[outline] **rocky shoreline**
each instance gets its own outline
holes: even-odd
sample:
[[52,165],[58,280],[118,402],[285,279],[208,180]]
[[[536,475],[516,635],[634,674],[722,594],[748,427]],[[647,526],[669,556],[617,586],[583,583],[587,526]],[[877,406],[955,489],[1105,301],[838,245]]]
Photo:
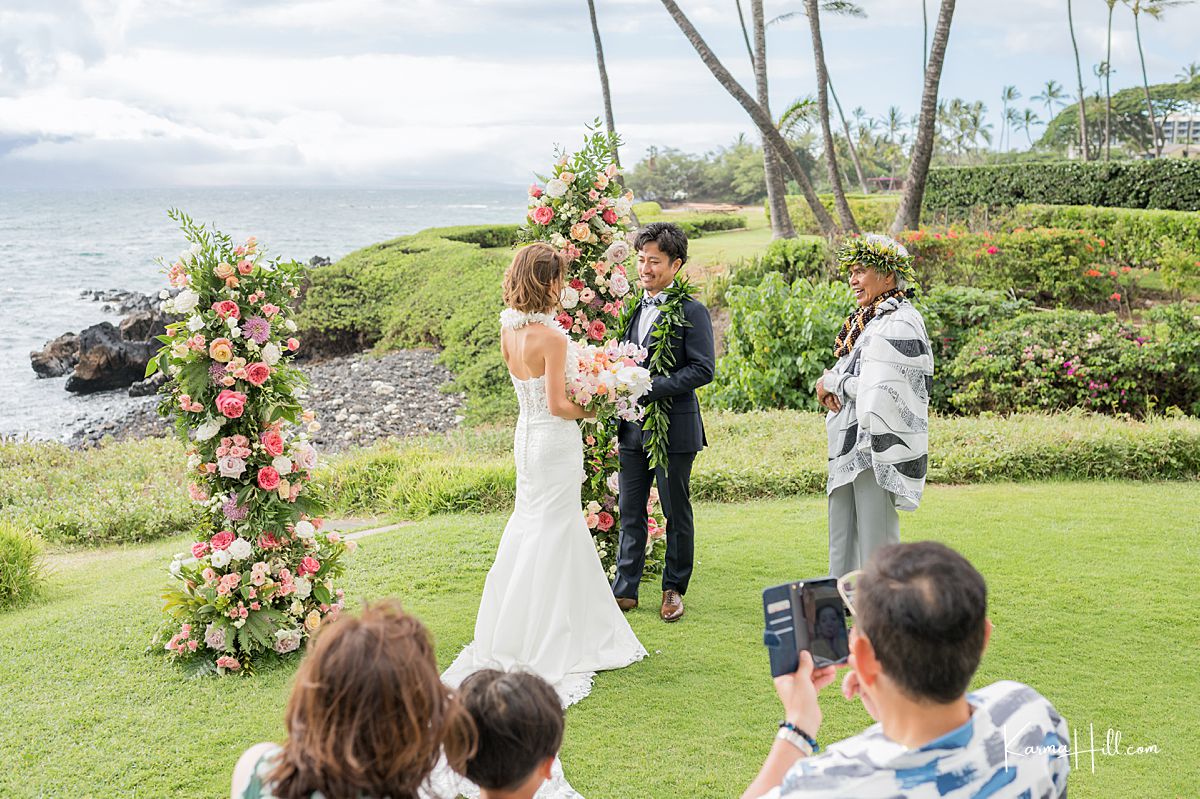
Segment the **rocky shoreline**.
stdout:
[[[448,431],[461,423],[462,395],[442,392],[441,387],[453,377],[448,370],[436,362],[437,352],[430,350],[401,350],[378,356],[366,353],[298,364],[310,379],[308,394],[303,400],[305,408],[315,412],[322,428],[314,435],[314,442],[324,451],[337,451],[371,444],[381,440]],[[108,435],[119,441],[172,434],[171,423],[157,414],[158,397],[150,396],[133,400],[122,416],[91,418],[71,433],[69,444],[76,447],[95,446]]]

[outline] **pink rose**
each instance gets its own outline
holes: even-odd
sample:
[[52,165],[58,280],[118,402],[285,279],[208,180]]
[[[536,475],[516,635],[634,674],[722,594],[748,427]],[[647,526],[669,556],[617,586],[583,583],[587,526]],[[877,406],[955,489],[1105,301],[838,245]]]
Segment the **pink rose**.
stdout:
[[556,320],[563,329],[569,330],[572,324],[572,319],[570,315],[564,312],[556,316]]
[[225,655],[218,658],[215,665],[220,669],[227,669],[237,671],[240,667],[240,662],[233,657],[228,655]]
[[277,470],[270,466],[260,468],[257,477],[257,482],[259,487],[266,491],[273,491],[278,488],[280,481],[280,476]]
[[607,209],[600,215],[603,221],[610,225],[616,224],[618,219],[617,215],[613,209]]
[[273,549],[279,547],[280,544],[273,533],[268,532],[264,532],[257,538],[257,544],[260,549]]
[[256,386],[261,386],[269,379],[271,372],[270,366],[262,362],[256,362],[250,364],[245,367],[246,380]]
[[209,551],[209,544],[206,542],[197,542],[192,545],[191,552],[194,558],[199,559],[205,556]]
[[531,216],[534,222],[540,225],[547,225],[554,220],[554,210],[548,206],[540,206],[532,211]]
[[208,494],[203,489],[194,483],[190,483],[188,488],[189,496],[193,501],[200,502],[208,501],[209,497]]
[[606,327],[602,321],[597,319],[590,324],[587,329],[587,334],[588,338],[597,341],[603,340],[606,332]]
[[240,309],[237,303],[231,300],[224,300],[214,304],[212,307],[219,317],[223,319],[231,318],[236,319],[240,318]]
[[300,342],[297,338],[292,337],[287,339],[286,345],[289,350],[294,351],[299,350]]
[[284,444],[281,434],[276,430],[268,430],[261,435],[260,440],[265,450],[273,457],[281,455],[283,451]]
[[228,418],[238,418],[242,416],[246,400],[246,395],[240,392],[233,391],[229,389],[224,389],[217,395],[216,404],[218,411]]
[[248,275],[252,272],[254,267],[253,263],[248,260],[242,259],[237,265],[238,272],[243,275]]
[[302,575],[309,574],[316,574],[320,568],[320,564],[318,560],[310,556],[307,556],[302,559],[298,572]]
[[532,184],[529,189],[529,195],[534,198],[540,198],[543,194],[543,190],[536,184]]
[[235,536],[233,532],[226,530],[217,533],[209,540],[213,550],[224,550],[235,540]]
[[272,317],[277,314],[280,310],[279,306],[277,306],[271,303],[265,303],[261,309],[264,315],[268,317]]
[[602,531],[607,531],[611,529],[614,523],[612,515],[602,510],[598,515],[598,528]]
[[586,523],[589,528],[592,529],[596,528],[599,522],[598,516],[595,514],[588,514],[586,517]]

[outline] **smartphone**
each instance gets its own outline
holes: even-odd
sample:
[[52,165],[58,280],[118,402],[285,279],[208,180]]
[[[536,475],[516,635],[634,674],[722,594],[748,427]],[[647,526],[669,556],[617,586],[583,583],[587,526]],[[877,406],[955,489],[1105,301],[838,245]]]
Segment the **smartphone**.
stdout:
[[816,668],[844,663],[848,660],[849,650],[846,608],[838,591],[836,577],[824,577],[788,583],[763,590],[763,602],[765,623],[764,642],[768,649],[773,677],[795,672],[799,666],[799,652],[809,650]]

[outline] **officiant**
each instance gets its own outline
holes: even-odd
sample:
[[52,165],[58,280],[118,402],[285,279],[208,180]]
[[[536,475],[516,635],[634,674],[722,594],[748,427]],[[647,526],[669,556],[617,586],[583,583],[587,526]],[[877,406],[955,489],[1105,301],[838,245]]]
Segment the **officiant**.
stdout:
[[666,522],[666,553],[659,615],[666,622],[677,622],[684,614],[683,600],[693,570],[694,528],[690,494],[690,475],[696,455],[707,444],[696,391],[713,380],[715,367],[714,338],[708,309],[690,295],[687,282],[679,274],[687,258],[687,237],[679,226],[669,223],[651,223],[640,230],[634,240],[641,290],[632,314],[625,313],[621,340],[635,342],[651,351],[652,388],[641,401],[648,411],[642,422],[621,421],[618,428],[620,539],[613,592],[622,611],[636,608],[647,548],[647,504],[652,484],[656,483]]
[[910,301],[917,288],[912,255],[891,237],[872,234],[851,239],[839,250],[838,261],[847,271],[858,308],[846,319],[834,342],[835,364],[816,383],[817,400],[827,409],[828,463],[827,485],[830,574],[839,577],[863,567],[877,547],[899,542],[899,510],[914,511],[920,503],[928,467],[928,408],[933,378],[933,356],[923,318]]

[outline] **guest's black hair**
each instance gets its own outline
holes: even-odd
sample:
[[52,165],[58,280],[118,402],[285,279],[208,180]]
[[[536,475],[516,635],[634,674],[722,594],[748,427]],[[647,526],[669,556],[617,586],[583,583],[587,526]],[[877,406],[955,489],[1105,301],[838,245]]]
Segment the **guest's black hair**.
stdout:
[[683,265],[687,262],[688,239],[682,228],[673,223],[661,222],[652,222],[639,230],[634,241],[634,250],[642,250],[649,242],[654,242],[663,253],[669,258],[672,263],[678,258]]
[[984,578],[962,555],[939,543],[927,541],[886,546],[877,550],[857,583],[854,602],[858,627],[869,640],[884,671],[911,699],[947,703],[963,696],[982,658],[985,640],[987,593]]
[[564,718],[561,703],[555,690],[538,675],[521,672],[508,673],[489,669],[472,674],[461,686],[461,702],[473,719],[478,733],[478,748],[466,765],[466,776],[481,788],[497,791],[511,791],[521,786],[546,759],[557,755],[563,738]]

